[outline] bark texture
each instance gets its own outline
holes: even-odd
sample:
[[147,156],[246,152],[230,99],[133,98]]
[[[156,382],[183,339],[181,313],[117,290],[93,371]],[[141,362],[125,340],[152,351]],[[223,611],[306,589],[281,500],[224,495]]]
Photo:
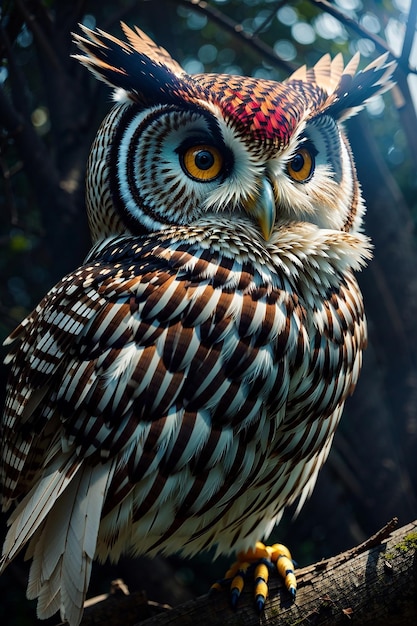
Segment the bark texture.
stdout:
[[304,625],[336,626],[349,623],[354,624],[378,626],[396,626],[417,623],[417,520],[393,532],[396,523],[394,519],[378,533],[359,546],[333,557],[297,571],[298,590],[296,603],[292,603],[278,576],[271,575],[269,587],[270,593],[264,612],[260,617],[255,611],[252,596],[253,586],[248,582],[235,611],[230,608],[227,591],[202,596],[173,609],[147,602],[142,594],[123,595],[119,588],[118,592],[86,609],[82,625],[103,624],[107,626],[126,626],[138,624],[142,626],[252,626],[265,625],[272,626],[295,626]]

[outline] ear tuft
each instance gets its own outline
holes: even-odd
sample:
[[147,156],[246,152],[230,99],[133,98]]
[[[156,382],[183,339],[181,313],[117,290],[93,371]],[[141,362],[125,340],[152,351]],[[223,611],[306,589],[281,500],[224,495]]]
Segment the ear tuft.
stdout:
[[356,72],[359,61],[359,53],[357,53],[348,64],[344,70],[335,91],[331,102],[328,108],[332,115],[342,120],[348,119],[360,111],[369,100],[375,96],[384,93],[394,87],[393,74],[396,68],[396,61],[387,62],[388,58],[388,52],[382,55],[373,61],[361,71]]
[[308,69],[304,66],[295,71],[285,82],[289,84],[304,83],[303,87],[312,93],[318,86],[324,95],[322,103],[318,109],[313,107],[314,115],[325,111],[341,120],[346,119],[357,113],[369,99],[390,89],[394,84],[392,77],[396,67],[396,62],[387,62],[388,53],[377,58],[361,71],[357,72],[360,56],[358,51],[345,67],[340,52],[332,61],[328,54],[324,55],[313,68]]
[[166,49],[156,45],[154,41],[136,26],[134,31],[123,22],[121,22],[122,29],[132,48],[137,52],[155,61],[162,66],[168,67],[175,75],[179,77],[185,74],[184,70],[182,68],[171,56]]
[[114,99],[119,102],[130,100],[141,102],[162,102],[171,101],[177,97],[178,92],[189,91],[187,75],[177,62],[173,60],[166,50],[157,46],[147,35],[137,28],[133,30],[123,23],[122,28],[128,41],[123,41],[99,29],[92,30],[80,25],[83,34],[74,34],[74,42],[84,54],[77,54],[72,56],[84,65],[99,79],[115,88]]

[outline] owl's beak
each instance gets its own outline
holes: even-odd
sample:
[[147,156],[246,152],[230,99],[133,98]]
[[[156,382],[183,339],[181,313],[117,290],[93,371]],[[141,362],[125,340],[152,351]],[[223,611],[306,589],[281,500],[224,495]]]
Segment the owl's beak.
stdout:
[[256,220],[260,227],[263,236],[265,240],[269,240],[275,223],[276,215],[276,205],[273,187],[269,179],[265,176],[261,180],[260,188],[258,194],[247,203],[245,207],[246,211]]

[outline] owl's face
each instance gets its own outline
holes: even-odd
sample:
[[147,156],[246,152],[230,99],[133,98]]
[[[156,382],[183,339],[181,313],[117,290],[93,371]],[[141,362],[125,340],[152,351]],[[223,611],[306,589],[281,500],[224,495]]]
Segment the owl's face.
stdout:
[[140,233],[160,230],[172,225],[189,224],[209,215],[230,218],[230,226],[253,224],[266,242],[276,228],[289,222],[308,221],[322,228],[351,231],[360,229],[364,208],[348,142],[339,121],[351,114],[369,97],[388,88],[391,69],[382,58],[355,76],[358,56],[344,68],[340,55],[332,61],[326,55],[312,70],[300,69],[283,83],[226,75],[187,75],[169,56],[142,33],[122,26],[130,43],[124,43],[105,34],[85,30],[90,40],[78,37],[78,45],[89,55],[78,57],[98,76],[117,88],[115,95],[116,107],[103,122],[91,153],[87,183],[91,227],[94,239],[120,232]]

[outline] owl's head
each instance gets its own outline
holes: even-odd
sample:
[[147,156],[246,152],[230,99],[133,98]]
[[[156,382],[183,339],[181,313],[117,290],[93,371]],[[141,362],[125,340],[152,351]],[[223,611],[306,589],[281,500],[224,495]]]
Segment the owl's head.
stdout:
[[129,232],[135,234],[160,230],[172,225],[188,224],[208,215],[224,214],[233,224],[251,221],[259,230],[260,236],[267,240],[274,229],[289,222],[308,221],[322,228],[356,232],[360,227],[364,208],[351,151],[340,123],[361,108],[369,98],[390,88],[394,64],[388,62],[385,54],[358,73],[358,54],[345,67],[340,54],[332,60],[327,54],[311,69],[301,68],[283,82],[215,74],[188,75],[164,49],[157,47],[140,29],[132,30],[122,23],[127,42],[98,30],[94,31],[81,27],[85,36],[75,35],[76,42],[85,54],[76,57],[96,75],[113,87],[116,105],[103,121],[91,151],[87,177],[87,200],[93,240],[117,233]]

